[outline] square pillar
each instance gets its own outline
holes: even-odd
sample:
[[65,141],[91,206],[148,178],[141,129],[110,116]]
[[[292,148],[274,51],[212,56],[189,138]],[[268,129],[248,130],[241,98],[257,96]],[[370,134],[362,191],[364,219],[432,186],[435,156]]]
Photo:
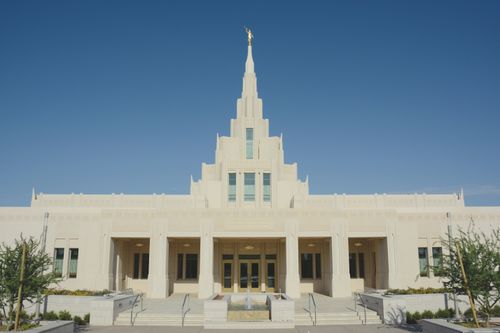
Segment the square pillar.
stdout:
[[286,290],[286,294],[292,298],[300,298],[300,288],[299,265],[299,260],[298,255],[299,251],[298,242],[298,225],[296,221],[293,221],[288,223],[286,238],[286,276],[285,280]]
[[101,278],[98,278],[97,283],[97,287],[100,289],[114,290],[115,274],[116,266],[115,253],[115,249],[114,242],[108,233],[104,235],[103,250],[103,259],[101,273]]
[[200,263],[199,286],[198,298],[203,299],[208,298],[213,295],[214,291],[213,261],[214,257],[213,253],[214,248],[213,243],[213,237],[211,231],[211,223],[207,221],[202,221],[201,225],[200,248]]
[[390,232],[386,239],[386,263],[387,280],[386,278],[387,284],[387,289],[392,288],[397,288],[397,276],[396,255],[395,251],[396,245],[396,241],[394,232]]
[[330,242],[332,266],[331,293],[331,297],[349,297],[352,295],[349,270],[349,250],[347,229],[347,225],[343,224],[334,226],[334,231]]
[[152,236],[150,239],[150,278],[149,297],[154,298],[164,298],[168,297],[168,288],[169,284],[168,277],[168,267],[169,249],[167,237],[160,233]]

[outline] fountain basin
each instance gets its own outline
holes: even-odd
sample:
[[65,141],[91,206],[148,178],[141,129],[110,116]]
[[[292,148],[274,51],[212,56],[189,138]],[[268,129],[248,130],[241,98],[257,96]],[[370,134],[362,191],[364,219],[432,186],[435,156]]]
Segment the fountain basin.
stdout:
[[239,293],[237,294],[215,294],[209,299],[205,301],[204,306],[205,313],[204,326],[206,328],[218,329],[222,328],[239,327],[245,322],[258,322],[261,328],[293,328],[295,322],[294,301],[285,294],[263,293]]
[[227,319],[230,321],[262,321],[269,320],[270,316],[268,300],[268,296],[265,294],[253,294],[248,293],[244,294],[234,294],[230,296],[228,304],[228,310]]

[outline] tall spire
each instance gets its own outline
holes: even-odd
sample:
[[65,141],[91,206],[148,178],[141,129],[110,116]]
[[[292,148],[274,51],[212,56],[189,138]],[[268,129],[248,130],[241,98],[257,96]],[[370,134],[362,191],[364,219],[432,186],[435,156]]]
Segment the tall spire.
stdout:
[[248,73],[254,73],[254,64],[252,54],[252,47],[250,43],[248,46],[248,52],[246,61],[245,66],[245,74]]
[[251,30],[245,27],[246,32],[248,37],[248,50],[247,57],[245,65],[245,71],[243,79],[243,86],[242,97],[257,97],[257,92],[256,77],[254,69],[254,64],[252,54],[252,44],[254,37]]

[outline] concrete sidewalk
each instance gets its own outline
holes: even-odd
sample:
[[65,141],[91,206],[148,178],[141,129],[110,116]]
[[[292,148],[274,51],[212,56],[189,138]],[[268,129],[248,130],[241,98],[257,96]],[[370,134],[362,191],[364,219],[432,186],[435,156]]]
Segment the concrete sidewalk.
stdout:
[[398,333],[421,332],[420,325],[407,325],[398,327],[385,325],[347,325],[325,326],[298,326],[293,329],[252,330],[249,322],[249,330],[232,330],[228,329],[220,330],[207,330],[200,327],[175,327],[159,326],[127,327],[122,326],[120,327],[113,326],[109,327],[91,327],[83,330],[80,332],[103,333],[117,333],[121,332],[134,333],[196,333],[200,332],[211,333],[215,332],[232,333],[257,333],[261,332],[282,333],[367,333],[371,332],[384,333]]

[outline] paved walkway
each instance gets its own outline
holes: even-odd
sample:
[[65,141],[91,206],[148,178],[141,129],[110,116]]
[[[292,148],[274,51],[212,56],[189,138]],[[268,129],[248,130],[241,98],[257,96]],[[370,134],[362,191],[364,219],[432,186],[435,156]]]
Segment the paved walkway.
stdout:
[[[408,325],[400,327],[396,327],[384,325],[338,325],[336,326],[302,326],[291,329],[261,330],[261,332],[282,333],[369,333],[373,332],[380,333],[397,333],[420,332],[422,331],[418,325]],[[214,332],[235,333],[258,333],[260,330],[232,330],[228,329],[220,330],[207,330],[200,327],[168,327],[148,326],[146,327],[93,327],[85,329],[81,332],[98,333],[117,333],[121,332],[134,333],[194,333],[203,332],[210,333]]]

